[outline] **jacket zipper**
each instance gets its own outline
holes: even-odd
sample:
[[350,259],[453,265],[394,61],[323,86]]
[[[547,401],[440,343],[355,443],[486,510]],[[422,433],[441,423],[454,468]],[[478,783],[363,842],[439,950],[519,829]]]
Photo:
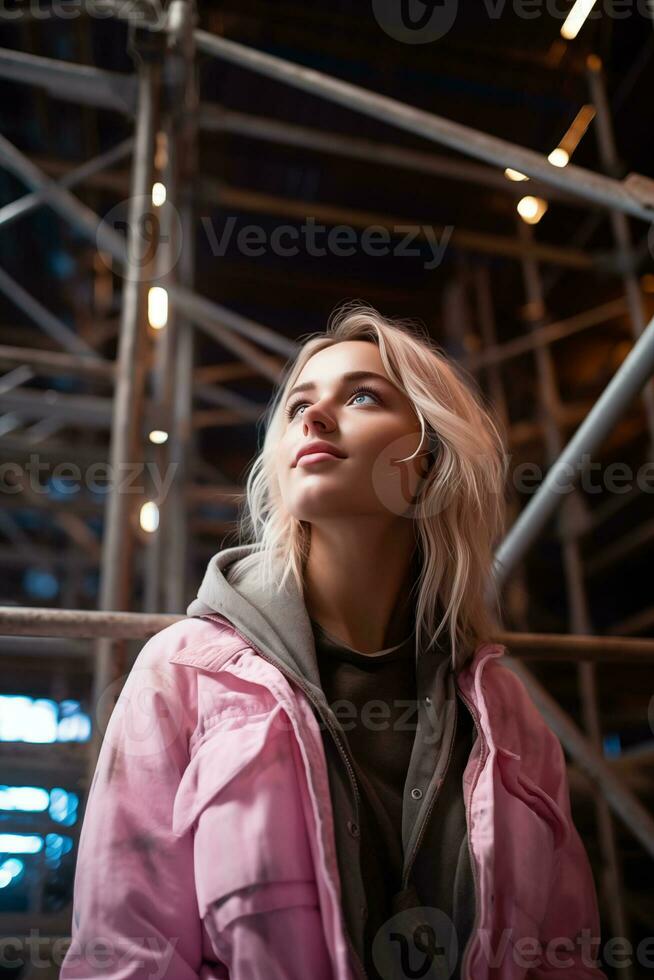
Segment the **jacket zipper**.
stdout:
[[[417,854],[428,825],[430,817],[442,787],[443,781],[442,779],[432,796],[432,797],[424,817],[421,828],[402,879],[402,888],[407,888],[409,876]],[[451,740],[447,760],[443,771],[447,770],[453,751],[456,734]]]
[[[243,641],[265,660],[281,671],[288,680],[299,685],[308,698],[315,706],[321,716],[323,715],[321,703],[314,696],[312,692],[298,679],[279,666],[277,662],[266,655],[249,639],[239,631],[230,623],[231,628]],[[357,824],[360,828],[359,804],[360,798],[355,774],[340,738],[329,717],[325,715],[328,726],[346,765],[355,797],[355,814]],[[369,980],[368,975],[351,941],[347,928],[344,931],[346,941],[354,959],[355,965],[362,980]]]
[[[479,739],[482,750],[480,757],[480,765],[478,765],[470,795],[467,811],[467,826],[470,827],[470,811],[472,795],[481,769],[486,756],[483,751],[485,746],[477,719],[477,713],[475,708],[468,699],[460,690],[457,685],[458,692],[463,700],[470,710]],[[413,850],[410,862],[403,878],[403,888],[408,887],[408,878],[431,815],[432,810],[439,795],[442,785],[442,781],[433,796],[423,822],[420,833]],[[475,896],[475,915],[471,940],[474,939],[476,927],[479,919],[480,899],[475,861],[470,845],[470,838],[467,834],[467,843],[473,877]],[[470,942],[464,952],[464,959],[462,963],[461,975],[464,980],[472,980],[466,974],[463,968],[468,962]],[[446,772],[453,750],[455,739],[451,741],[445,770]]]
[[[467,833],[467,842],[473,876],[475,897],[475,914],[471,936],[464,951],[461,967],[462,980],[472,980],[466,969],[469,961],[470,949],[476,935],[476,931],[480,915],[480,906],[481,902],[475,860],[470,844],[470,835]],[[460,695],[471,712],[480,742],[480,758],[471,789],[467,809],[467,826],[470,827],[470,815],[472,798],[479,774],[486,758],[485,750],[486,746],[482,735],[476,708],[456,685]]]

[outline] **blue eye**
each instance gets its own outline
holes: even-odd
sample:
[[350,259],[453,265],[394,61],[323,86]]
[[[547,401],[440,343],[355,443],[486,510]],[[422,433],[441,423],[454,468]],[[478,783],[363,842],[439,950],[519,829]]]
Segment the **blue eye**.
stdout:
[[[361,385],[363,386],[357,386],[351,393],[351,400],[361,394],[366,394],[370,396],[379,404],[381,404],[381,398],[374,389]],[[285,414],[289,420],[293,419],[300,407],[308,403],[301,401],[296,401],[287,407]]]
[[360,396],[361,395],[366,395],[370,396],[375,397],[371,392],[364,391],[360,391],[354,396],[355,398]]

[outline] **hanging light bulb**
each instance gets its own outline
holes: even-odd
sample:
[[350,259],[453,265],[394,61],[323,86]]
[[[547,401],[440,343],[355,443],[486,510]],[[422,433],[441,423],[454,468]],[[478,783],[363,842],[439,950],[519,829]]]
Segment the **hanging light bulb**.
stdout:
[[597,0],[577,0],[568,15],[561,28],[561,36],[567,40],[571,40],[575,38],[596,4]]
[[509,179],[515,181],[525,181],[529,180],[529,177],[516,170],[512,168],[505,168],[504,175]]
[[539,222],[546,211],[548,206],[547,202],[540,198],[532,196],[524,196],[518,203],[517,210],[521,218],[528,224],[535,224]]
[[154,182],[152,189],[152,201],[155,206],[161,206],[166,200],[166,188],[164,184],[160,182]]
[[155,286],[149,289],[148,296],[148,316],[150,325],[155,329],[161,329],[166,326],[168,315],[168,297],[167,292],[163,287]]
[[548,159],[551,164],[560,168],[565,167],[570,160],[569,153],[563,148],[560,146],[556,148],[549,154]]
[[142,506],[140,512],[140,526],[145,532],[152,533],[157,530],[159,523],[159,509],[157,505],[154,501],[147,501]]

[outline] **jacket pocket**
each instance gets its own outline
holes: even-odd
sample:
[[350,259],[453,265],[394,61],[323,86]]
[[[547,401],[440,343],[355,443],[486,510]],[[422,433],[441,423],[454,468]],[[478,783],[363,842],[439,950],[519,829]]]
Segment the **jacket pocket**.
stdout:
[[210,913],[213,928],[223,928],[236,917],[287,906],[317,904],[315,874],[300,787],[302,761],[289,718],[280,703],[261,713],[246,713],[215,722],[198,744],[181,781],[174,804],[173,831],[180,834],[192,829],[194,836],[194,861],[199,912],[203,918]]
[[523,770],[519,756],[499,746],[496,757],[495,804],[495,846],[496,912],[500,918],[499,927],[513,927],[512,942],[527,935],[534,939],[539,937],[540,927],[546,912],[552,878],[560,844],[567,838],[568,830],[567,822],[556,802]]
[[216,953],[227,967],[230,980],[333,980],[334,974],[325,939],[315,882],[290,881],[269,883],[252,889],[243,889],[210,909],[205,917],[205,927]]

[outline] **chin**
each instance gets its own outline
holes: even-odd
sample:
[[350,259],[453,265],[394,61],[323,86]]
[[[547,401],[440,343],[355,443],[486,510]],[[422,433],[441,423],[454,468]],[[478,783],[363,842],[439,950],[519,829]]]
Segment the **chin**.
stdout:
[[311,498],[303,497],[303,499],[294,501],[294,505],[288,508],[293,517],[300,521],[311,522],[352,515],[352,504],[350,495],[345,491],[341,490],[336,492],[311,494]]

